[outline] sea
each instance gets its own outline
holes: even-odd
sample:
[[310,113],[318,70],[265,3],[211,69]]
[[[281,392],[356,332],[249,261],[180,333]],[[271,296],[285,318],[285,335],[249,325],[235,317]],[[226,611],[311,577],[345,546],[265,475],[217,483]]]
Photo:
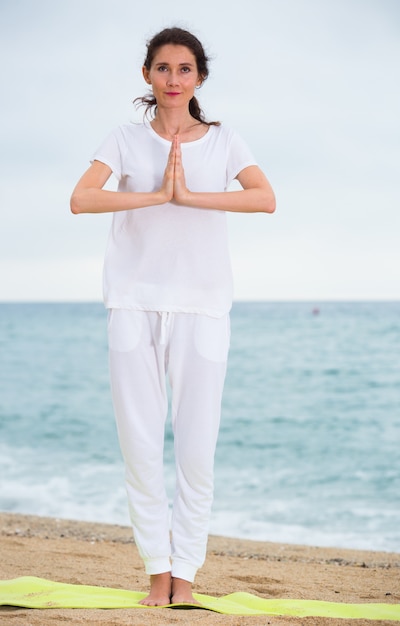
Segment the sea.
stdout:
[[[211,534],[264,541],[400,552],[400,302],[235,302],[231,314],[231,346],[222,411],[222,420],[215,464],[215,495],[210,528]],[[116,433],[109,385],[106,328],[108,315],[101,303],[0,303],[0,511],[108,523],[129,525],[123,466]],[[173,437],[168,419],[165,443],[165,479],[171,500],[174,486]]]

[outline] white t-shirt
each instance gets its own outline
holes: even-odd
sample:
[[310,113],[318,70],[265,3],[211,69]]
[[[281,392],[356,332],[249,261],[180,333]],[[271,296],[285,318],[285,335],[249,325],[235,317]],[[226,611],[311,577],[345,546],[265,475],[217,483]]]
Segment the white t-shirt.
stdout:
[[[197,313],[219,318],[231,309],[233,289],[228,243],[226,215],[224,211],[188,207],[170,203],[114,213],[105,259],[103,279],[104,300],[107,308],[120,308],[140,310]],[[122,125],[113,131],[94,154],[93,158],[109,166],[118,180],[118,191],[154,192],[161,187],[171,143],[161,137],[146,123]],[[211,126],[204,136],[195,141],[182,144],[182,157],[187,187],[192,191],[223,192],[243,168],[257,164],[247,146],[237,134],[222,126]]]

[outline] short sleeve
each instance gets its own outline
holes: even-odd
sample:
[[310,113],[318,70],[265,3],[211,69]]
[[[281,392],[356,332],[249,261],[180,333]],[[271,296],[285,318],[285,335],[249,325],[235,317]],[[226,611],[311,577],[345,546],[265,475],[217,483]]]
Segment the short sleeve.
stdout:
[[110,167],[113,173],[119,182],[123,175],[123,160],[126,149],[126,142],[121,129],[117,128],[109,134],[93,155],[91,159],[91,163],[96,160],[101,162]]
[[257,165],[257,162],[247,144],[235,131],[231,131],[231,136],[229,144],[229,149],[227,163],[227,185],[229,185],[237,176],[242,170],[251,165]]

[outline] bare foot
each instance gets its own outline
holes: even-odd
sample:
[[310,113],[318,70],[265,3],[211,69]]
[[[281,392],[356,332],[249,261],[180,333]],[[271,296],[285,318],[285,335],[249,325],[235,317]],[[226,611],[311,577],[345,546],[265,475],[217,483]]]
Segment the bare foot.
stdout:
[[143,599],[138,603],[147,606],[162,606],[169,605],[171,601],[170,599],[171,593],[171,576],[170,572],[167,572],[150,576],[150,594]]
[[192,591],[192,583],[183,579],[172,577],[172,589],[171,604],[179,604],[183,603],[196,604],[201,605],[193,596]]

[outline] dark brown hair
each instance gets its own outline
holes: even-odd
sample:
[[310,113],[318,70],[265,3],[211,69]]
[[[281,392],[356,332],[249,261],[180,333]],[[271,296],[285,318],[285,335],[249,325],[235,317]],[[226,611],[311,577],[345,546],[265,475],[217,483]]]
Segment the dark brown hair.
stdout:
[[[176,27],[171,27],[163,30],[155,35],[147,44],[147,54],[143,64],[149,71],[155,55],[159,48],[167,44],[185,46],[192,52],[196,59],[197,69],[202,82],[206,80],[209,74],[208,62],[209,60],[200,41],[193,34],[186,30]],[[192,116],[200,122],[209,125],[220,125],[220,122],[210,122],[206,121],[202,110],[196,97],[194,95],[189,103],[189,111]],[[157,102],[153,94],[150,93],[144,96],[136,98],[134,102],[137,106],[146,105],[146,114],[152,109],[156,112]]]

